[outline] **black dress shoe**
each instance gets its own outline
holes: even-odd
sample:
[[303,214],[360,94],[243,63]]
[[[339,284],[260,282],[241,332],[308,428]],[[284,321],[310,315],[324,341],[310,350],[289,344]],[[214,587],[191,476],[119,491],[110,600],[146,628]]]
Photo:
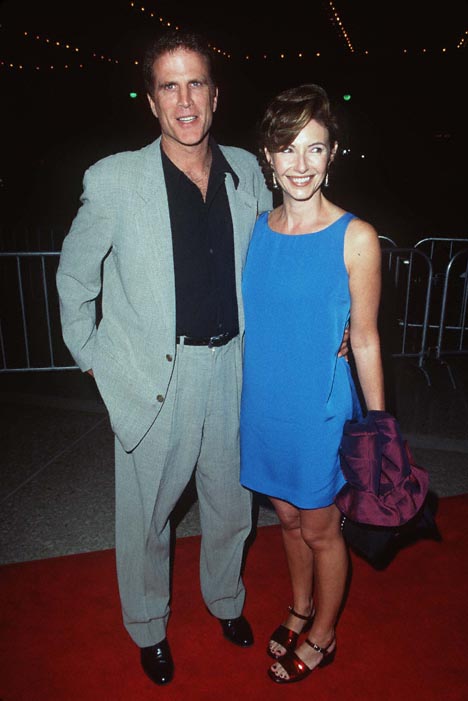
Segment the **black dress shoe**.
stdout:
[[140,649],[141,663],[144,671],[149,678],[155,683],[160,685],[169,683],[172,680],[174,672],[174,666],[172,657],[167,639],[166,638],[157,644]]
[[237,645],[244,647],[252,645],[254,641],[252,630],[248,622],[243,615],[234,619],[219,619],[224,635],[229,641]]

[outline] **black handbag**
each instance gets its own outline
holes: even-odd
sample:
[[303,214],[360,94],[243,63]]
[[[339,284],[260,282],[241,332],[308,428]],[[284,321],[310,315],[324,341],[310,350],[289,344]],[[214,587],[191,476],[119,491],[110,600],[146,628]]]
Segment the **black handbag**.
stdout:
[[434,493],[429,491],[422,508],[416,516],[404,525],[396,527],[374,526],[356,522],[343,515],[341,519],[341,529],[346,543],[356,554],[364,559],[376,569],[380,570],[386,568],[401,549],[410,545],[421,539],[428,538],[435,540],[442,540],[435,519],[437,510],[438,498]]

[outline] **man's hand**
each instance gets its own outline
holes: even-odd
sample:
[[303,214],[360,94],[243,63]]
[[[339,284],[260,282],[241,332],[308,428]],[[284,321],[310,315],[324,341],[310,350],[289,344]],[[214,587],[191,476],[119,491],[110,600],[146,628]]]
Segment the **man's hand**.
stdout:
[[349,351],[348,342],[350,333],[349,332],[349,327],[346,327],[342,340],[338,354],[338,357],[344,357],[348,362],[348,356],[347,358]]

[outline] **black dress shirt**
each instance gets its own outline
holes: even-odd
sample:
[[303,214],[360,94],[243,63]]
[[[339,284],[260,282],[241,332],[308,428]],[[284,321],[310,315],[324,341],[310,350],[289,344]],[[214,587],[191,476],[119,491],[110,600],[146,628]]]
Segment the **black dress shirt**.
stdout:
[[235,279],[234,244],[232,219],[225,184],[225,172],[231,173],[237,186],[238,178],[215,142],[211,138],[212,163],[205,202],[198,187],[179,169],[170,160],[161,148],[163,167],[168,198],[172,234],[175,276],[176,306],[176,334],[202,338],[206,338],[227,332],[235,334],[239,331]]

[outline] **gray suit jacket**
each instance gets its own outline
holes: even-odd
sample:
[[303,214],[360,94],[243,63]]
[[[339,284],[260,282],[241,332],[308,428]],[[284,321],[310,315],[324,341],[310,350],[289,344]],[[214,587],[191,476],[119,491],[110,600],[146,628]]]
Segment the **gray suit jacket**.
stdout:
[[[138,151],[120,153],[103,159],[88,169],[85,175],[81,205],[63,244],[57,275],[63,338],[78,366],[84,371],[92,368],[97,385],[108,410],[113,430],[126,450],[130,451],[139,443],[157,416],[165,399],[173,371],[175,354],[175,288],[170,219],[160,151],[160,138]],[[243,149],[221,146],[221,150],[239,178],[237,189],[230,174],[226,176],[226,188],[233,221],[237,290],[240,330],[243,335],[244,319],[241,292],[241,277],[251,233],[258,214],[272,206],[272,200],[255,157]],[[102,320],[96,325],[96,301],[102,286]]]

